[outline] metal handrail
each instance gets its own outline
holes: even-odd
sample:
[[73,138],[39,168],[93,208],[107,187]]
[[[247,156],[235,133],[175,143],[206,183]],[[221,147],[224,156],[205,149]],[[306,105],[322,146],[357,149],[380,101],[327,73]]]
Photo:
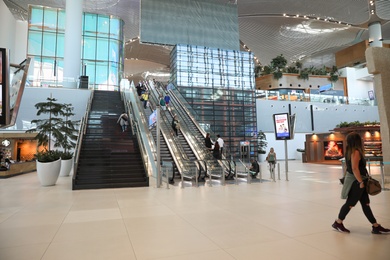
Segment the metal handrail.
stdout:
[[[176,102],[178,102],[187,115],[192,121],[193,123],[199,130],[203,135],[204,138],[208,132],[211,136],[215,136],[216,138],[216,133],[214,133],[211,129],[211,128],[204,129],[204,128],[200,126],[199,122],[202,122],[201,118],[198,114],[186,100],[182,94],[176,89],[169,90],[169,92],[171,94],[171,98],[174,98]],[[232,155],[230,147],[225,143],[224,144],[222,158],[228,158],[232,160],[233,160],[233,155]],[[209,124],[210,123],[206,122],[205,121],[204,126]]]
[[78,136],[75,147],[74,152],[73,174],[73,179],[74,181],[77,173],[77,171],[78,163],[80,155],[81,146],[82,144],[83,138],[86,133],[88,119],[91,108],[94,95],[94,91],[92,90],[89,98],[86,105],[86,111],[81,121]]
[[144,167],[148,173],[148,177],[149,175],[149,170],[148,172],[149,166],[148,168],[149,164],[147,158],[147,152],[143,141],[142,140],[142,136],[138,133],[142,132],[138,123],[134,118],[132,115],[134,114],[134,110],[132,106],[132,103],[126,100],[126,97],[123,93],[123,98],[125,106],[126,109],[129,115],[132,134],[133,136],[135,135],[137,139],[138,144],[140,148],[141,156]]
[[[170,123],[165,113],[160,113],[160,128],[163,136],[172,155],[180,174],[183,175],[188,175],[191,171],[191,167],[189,166],[193,164],[188,158],[184,150],[180,144],[177,138],[174,134]],[[149,101],[152,109],[155,108],[158,103],[159,94],[154,87],[151,87],[149,83],[145,81],[144,85],[148,88],[149,92]]]

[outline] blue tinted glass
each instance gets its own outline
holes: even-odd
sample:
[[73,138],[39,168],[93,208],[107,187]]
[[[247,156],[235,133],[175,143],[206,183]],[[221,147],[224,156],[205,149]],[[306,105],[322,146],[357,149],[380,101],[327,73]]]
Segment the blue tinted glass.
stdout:
[[37,31],[30,31],[28,35],[28,54],[31,55],[36,55],[40,56],[41,54],[42,35],[42,33]]
[[112,63],[110,64],[109,73],[109,82],[108,80],[109,85],[117,86],[119,85],[118,78],[119,78],[118,71],[118,67],[116,63]]
[[106,62],[97,62],[96,65],[96,79],[95,83],[98,84],[102,84],[107,85],[108,79],[108,63]]
[[108,39],[105,39],[97,38],[97,52],[96,59],[102,61],[108,61]]
[[108,38],[109,36],[110,23],[109,18],[108,16],[99,15],[98,17],[97,30],[97,36],[99,37],[103,37]]
[[57,9],[47,8],[45,6],[44,11],[44,23],[45,31],[56,31],[57,27]]
[[84,37],[83,46],[83,59],[87,59],[94,60],[96,59],[96,38],[92,37]]
[[63,59],[59,59],[57,58],[56,62],[56,66],[57,80],[59,81],[63,81],[63,73],[64,63]]
[[110,20],[110,38],[115,39],[120,39],[121,33],[120,34],[121,28],[121,20],[113,18],[113,19]]
[[59,57],[64,57],[64,34],[57,34],[57,47],[56,56]]
[[120,42],[119,41],[111,40],[110,41],[109,56],[109,60],[112,61],[118,62],[119,60],[119,46]]
[[55,56],[56,46],[56,34],[54,33],[43,33],[42,55],[45,56],[50,56],[54,57]]
[[32,30],[42,30],[43,14],[43,9],[44,8],[40,7],[33,6],[32,8],[31,6],[30,22],[29,29]]
[[89,78],[89,82],[95,82],[95,71],[96,65],[95,67],[95,62],[91,61],[88,61],[84,60],[83,63],[84,61],[83,65],[84,63],[86,70],[86,74]]
[[91,36],[96,36],[97,17],[97,14],[84,13],[84,25],[83,27],[84,31],[84,35]]
[[65,11],[63,10],[59,10],[58,13],[58,25],[57,23],[58,31],[61,32],[65,32]]

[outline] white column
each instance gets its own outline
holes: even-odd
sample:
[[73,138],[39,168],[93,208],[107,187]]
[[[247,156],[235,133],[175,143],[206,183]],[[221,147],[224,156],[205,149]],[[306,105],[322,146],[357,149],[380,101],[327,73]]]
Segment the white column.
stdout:
[[64,72],[63,70],[64,86],[66,88],[77,88],[78,80],[80,75],[81,61],[82,32],[82,24],[83,4],[83,0],[66,0],[66,14],[65,35],[64,58]]
[[381,23],[379,22],[374,22],[370,24],[369,24],[368,28],[369,36],[370,47],[383,47],[382,41]]

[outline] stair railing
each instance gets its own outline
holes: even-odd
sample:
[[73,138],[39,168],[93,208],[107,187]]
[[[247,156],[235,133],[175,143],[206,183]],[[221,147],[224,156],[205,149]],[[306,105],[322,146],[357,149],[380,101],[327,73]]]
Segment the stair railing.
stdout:
[[[135,120],[133,116],[135,112],[134,111],[131,101],[127,102],[126,97],[123,93],[122,95],[123,99],[126,111],[127,111],[129,118],[129,119],[132,135],[136,137],[138,145],[139,145],[141,154],[142,161],[145,169],[149,169],[149,162],[147,154],[147,150],[140,134],[139,133],[141,132],[141,128],[137,121]],[[149,177],[149,171],[147,170],[147,173]]]
[[[172,128],[171,123],[163,111],[160,115],[160,127],[166,142],[175,162],[180,174],[188,177],[192,178],[192,172],[196,172],[192,168],[196,167],[195,163],[190,161],[187,156],[178,139],[175,135]],[[149,101],[153,109],[155,109],[156,104],[159,104],[159,94],[155,87],[151,87],[149,83],[145,82],[145,84],[148,88],[149,92]]]
[[153,137],[151,133],[148,129],[148,123],[145,118],[143,106],[142,108],[139,99],[138,101],[138,96],[134,89],[130,87],[130,89],[124,89],[121,91],[123,96],[124,101],[126,105],[130,111],[130,118],[133,124],[132,127],[132,132],[136,134],[141,149],[143,149],[142,156],[148,175],[157,178],[157,167],[156,162],[157,154],[155,148]]
[[78,132],[78,136],[75,147],[74,152],[73,177],[73,181],[75,180],[77,173],[77,171],[79,159],[83,138],[86,133],[87,126],[88,122],[88,119],[94,95],[94,91],[92,90],[89,98],[86,105],[86,110],[84,115],[81,120],[80,125],[79,131]]

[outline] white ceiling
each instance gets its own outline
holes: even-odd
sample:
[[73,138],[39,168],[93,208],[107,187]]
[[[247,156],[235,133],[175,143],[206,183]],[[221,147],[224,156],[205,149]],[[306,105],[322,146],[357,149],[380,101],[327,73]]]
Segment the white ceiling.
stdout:
[[[269,64],[270,60],[278,55],[282,54],[291,62],[301,59],[306,66],[310,65],[319,66],[331,66],[335,64],[334,53],[355,43],[368,39],[367,23],[375,18],[382,21],[382,35],[384,39],[390,39],[390,10],[390,0],[375,0],[375,15],[370,17],[370,0],[285,0],[209,0],[224,3],[237,3],[240,38],[241,42],[249,48],[263,65]],[[125,58],[137,60],[139,65],[143,61],[152,62],[168,66],[170,47],[146,45],[139,44],[138,40],[129,42],[139,36],[139,16],[140,0],[84,0],[84,11],[88,12],[115,15],[119,17],[125,21],[124,31],[127,44]],[[17,19],[27,19],[28,4],[65,8],[65,0],[3,0]],[[131,68],[126,67],[126,74],[133,74]],[[310,19],[304,18],[304,16],[311,17]]]

